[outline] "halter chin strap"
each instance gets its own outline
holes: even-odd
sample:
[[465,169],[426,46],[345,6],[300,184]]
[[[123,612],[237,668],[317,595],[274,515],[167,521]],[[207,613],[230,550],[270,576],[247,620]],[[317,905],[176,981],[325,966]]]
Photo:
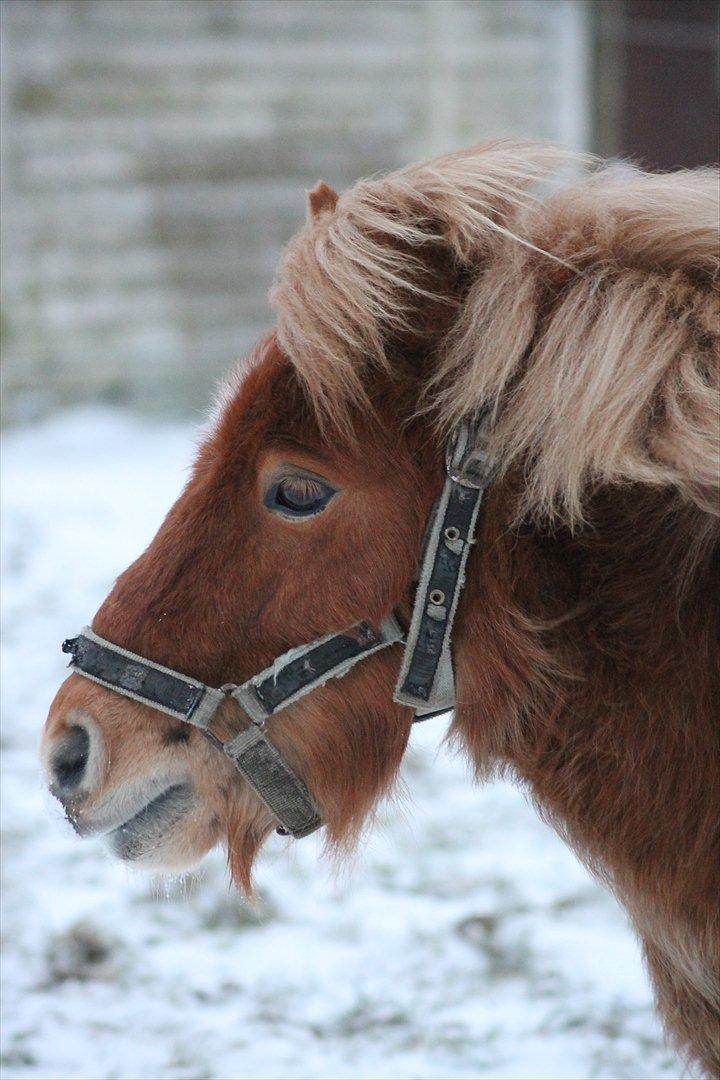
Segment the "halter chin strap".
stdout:
[[[118,693],[159,710],[198,728],[218,749],[227,755],[280,824],[279,832],[301,839],[324,824],[307,788],[264,734],[266,723],[276,713],[334,677],[344,676],[358,661],[394,643],[407,644],[393,700],[415,709],[415,721],[452,709],[455,699],[451,646],[452,629],[483,492],[491,475],[486,447],[487,421],[483,416],[478,422],[462,424],[449,443],[446,458],[446,482],[429,522],[412,619],[407,637],[394,615],[384,620],[377,631],[364,621],[341,633],[330,634],[288,651],[243,684],[212,687],[116,645],[96,635],[89,627],[62,645],[75,672]],[[208,728],[219,706],[227,697],[237,701],[250,724],[230,740],[222,741]]]

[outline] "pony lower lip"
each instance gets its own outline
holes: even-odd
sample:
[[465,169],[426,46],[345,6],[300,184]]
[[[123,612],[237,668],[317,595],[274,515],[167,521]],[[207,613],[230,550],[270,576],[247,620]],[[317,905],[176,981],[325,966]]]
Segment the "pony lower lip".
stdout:
[[192,787],[188,784],[178,784],[170,787],[154,799],[130,819],[110,832],[106,838],[114,855],[125,861],[135,861],[160,846],[164,838],[177,822],[195,807],[195,799]]
[[[189,787],[184,782],[167,777],[159,784],[153,784],[150,790],[142,784],[138,793],[132,793],[124,806],[118,807],[112,797],[99,807],[90,808],[89,813],[84,805],[87,800],[85,796],[61,802],[65,811],[65,816],[77,835],[84,838],[95,837],[107,837],[127,824],[164,798],[168,792],[183,787]],[[51,793],[57,797],[57,793],[51,788]]]

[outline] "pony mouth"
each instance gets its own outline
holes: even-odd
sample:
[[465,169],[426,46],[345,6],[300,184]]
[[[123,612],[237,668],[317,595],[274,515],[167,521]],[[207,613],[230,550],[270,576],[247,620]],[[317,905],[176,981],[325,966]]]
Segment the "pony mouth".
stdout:
[[132,817],[106,834],[104,838],[114,856],[124,861],[146,860],[159,853],[168,840],[168,835],[181,820],[195,808],[196,800],[192,787],[185,782],[171,786],[147,804]]

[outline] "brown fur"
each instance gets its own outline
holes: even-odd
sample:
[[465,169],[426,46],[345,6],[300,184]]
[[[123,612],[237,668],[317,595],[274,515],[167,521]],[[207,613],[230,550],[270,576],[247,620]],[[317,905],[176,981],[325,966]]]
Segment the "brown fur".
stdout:
[[[481,775],[506,770],[526,785],[539,809],[624,903],[643,942],[662,1017],[678,1048],[712,1075],[720,1068],[718,1037],[718,609],[714,589],[718,557],[716,186],[708,172],[650,176],[631,170],[598,170],[536,200],[529,186],[562,159],[548,148],[501,144],[432,161],[356,187],[336,201],[325,187],[311,193],[309,222],[286,252],[274,291],[279,334],[263,342],[200,452],[193,476],[150,547],[122,577],[92,623],[100,635],[214,684],[245,679],[286,648],[364,618],[377,621],[396,606],[408,614],[424,525],[442,481],[443,431],[484,403],[495,407],[499,476],[491,489],[468,570],[454,641],[459,699],[452,730]],[[409,730],[409,712],[391,702],[400,655],[393,648],[274,719],[270,735],[306,780],[328,823],[329,844],[347,845],[397,772]],[[180,756],[206,804],[189,845],[197,856],[225,833],[234,875],[248,889],[251,862],[273,822],[224,761],[192,731],[187,744],[174,740],[168,719],[72,676],[57,698],[45,733],[48,746],[83,707],[102,730],[109,763],[99,792],[78,811],[87,814],[106,788],[126,783],[131,770],[157,771]],[[305,466],[342,490],[326,512],[306,523],[285,522],[262,507],[262,491],[282,461]]]

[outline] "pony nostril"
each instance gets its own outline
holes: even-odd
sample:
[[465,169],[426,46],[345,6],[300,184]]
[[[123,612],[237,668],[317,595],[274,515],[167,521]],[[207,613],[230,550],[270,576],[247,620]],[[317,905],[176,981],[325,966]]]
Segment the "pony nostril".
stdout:
[[85,728],[78,725],[73,725],[68,730],[53,754],[51,765],[54,778],[59,789],[66,792],[72,791],[79,787],[84,776],[89,756],[90,740],[88,733]]

